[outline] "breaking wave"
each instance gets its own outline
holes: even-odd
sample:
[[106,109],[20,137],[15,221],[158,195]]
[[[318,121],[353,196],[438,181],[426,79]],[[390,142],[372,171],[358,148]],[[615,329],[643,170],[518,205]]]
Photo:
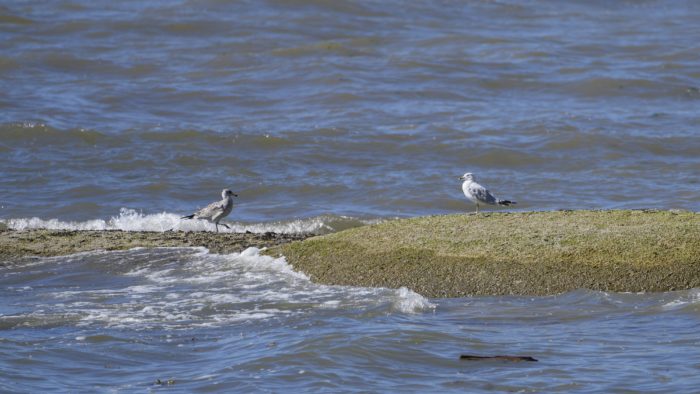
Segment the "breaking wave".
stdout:
[[[0,221],[11,229],[18,230],[40,229],[63,230],[90,230],[94,231],[107,230],[136,231],[153,231],[160,232],[172,230],[179,231],[215,231],[214,224],[201,220],[192,220],[182,219],[180,215],[166,212],[154,214],[144,214],[132,209],[122,208],[118,216],[114,216],[107,220],[97,219],[82,221],[65,221],[57,219],[28,218],[6,219]],[[334,232],[344,229],[380,222],[379,218],[366,220],[343,216],[324,215],[310,218],[258,223],[225,222],[230,228],[219,227],[220,231],[241,233],[241,232],[264,233],[268,232],[283,233],[315,233],[322,234]]]
[[232,323],[307,315],[318,310],[332,310],[342,314],[354,315],[358,308],[383,313],[418,313],[434,310],[435,305],[422,296],[406,288],[396,289],[322,285],[314,283],[303,273],[294,270],[284,257],[275,258],[261,254],[258,248],[248,248],[242,252],[222,255],[209,253],[207,249],[201,248],[136,248],[124,251],[97,251],[66,256],[40,259],[41,271],[51,276],[55,286],[46,286],[42,278],[34,278],[30,271],[19,270],[9,278],[0,280],[14,304],[11,312],[0,316],[0,329],[19,327],[48,327],[58,325],[90,326],[138,329],[164,328],[177,329],[224,326]]

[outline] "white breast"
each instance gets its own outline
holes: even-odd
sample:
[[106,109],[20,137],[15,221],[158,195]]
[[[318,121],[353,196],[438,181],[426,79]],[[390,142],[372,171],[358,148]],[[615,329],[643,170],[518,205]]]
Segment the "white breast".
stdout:
[[477,202],[477,201],[476,197],[472,194],[469,187],[471,186],[472,182],[470,181],[467,181],[463,182],[462,187],[463,192],[468,199],[475,203]]

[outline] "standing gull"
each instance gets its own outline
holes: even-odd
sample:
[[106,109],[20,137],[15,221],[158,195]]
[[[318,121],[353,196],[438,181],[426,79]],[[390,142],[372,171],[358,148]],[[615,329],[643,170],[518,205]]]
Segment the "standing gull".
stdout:
[[515,201],[503,200],[494,197],[489,190],[475,181],[472,173],[466,173],[458,179],[463,180],[462,189],[467,198],[476,204],[476,213],[479,213],[479,205],[480,203],[492,205],[501,205],[508,206],[516,203]]
[[[187,216],[183,216],[182,219],[202,219],[210,221],[216,225],[216,232],[218,232],[219,221],[228,215],[233,210],[233,198],[238,196],[228,189],[224,189],[222,192],[222,200],[220,201],[214,202],[192,214]],[[229,229],[231,228],[222,222],[221,225]]]

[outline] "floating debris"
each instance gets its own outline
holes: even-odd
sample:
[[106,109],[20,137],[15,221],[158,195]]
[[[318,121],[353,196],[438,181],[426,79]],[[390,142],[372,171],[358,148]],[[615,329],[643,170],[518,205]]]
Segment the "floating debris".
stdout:
[[530,356],[512,356],[506,355],[488,356],[466,355],[461,355],[459,360],[478,361],[484,361],[493,360],[508,361],[519,362],[524,361],[533,362],[537,362],[538,360]]

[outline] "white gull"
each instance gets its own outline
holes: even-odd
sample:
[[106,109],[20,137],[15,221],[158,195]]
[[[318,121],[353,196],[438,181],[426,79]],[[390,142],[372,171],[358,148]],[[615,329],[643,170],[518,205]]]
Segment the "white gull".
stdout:
[[517,203],[514,201],[499,199],[492,195],[490,191],[476,182],[472,173],[466,173],[458,179],[463,180],[462,189],[466,197],[476,204],[476,213],[479,213],[479,205],[480,203],[492,205],[501,205],[508,206]]

